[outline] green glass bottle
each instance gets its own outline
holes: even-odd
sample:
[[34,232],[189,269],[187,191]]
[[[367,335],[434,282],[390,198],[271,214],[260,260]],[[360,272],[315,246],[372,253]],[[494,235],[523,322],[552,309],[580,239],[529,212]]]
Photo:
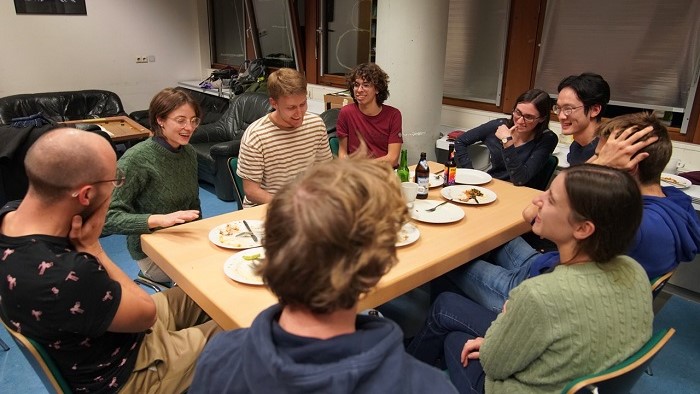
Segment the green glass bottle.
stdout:
[[410,178],[410,172],[407,165],[407,151],[408,150],[404,149],[401,152],[400,159],[400,163],[398,168],[397,171],[398,176],[401,182],[408,182]]

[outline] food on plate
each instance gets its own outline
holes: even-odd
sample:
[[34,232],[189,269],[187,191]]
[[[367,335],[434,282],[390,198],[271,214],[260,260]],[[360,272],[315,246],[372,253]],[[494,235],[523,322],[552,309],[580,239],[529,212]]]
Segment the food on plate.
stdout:
[[256,253],[254,254],[248,255],[244,255],[243,258],[245,260],[251,261],[252,260],[257,260],[261,258],[261,254],[260,253]]
[[234,235],[234,233],[239,231],[240,229],[237,222],[230,222],[232,223],[227,223],[224,227],[220,228],[219,231],[220,235],[227,236]]
[[673,178],[669,177],[661,176],[661,181],[662,181],[675,186],[684,187],[687,185]]
[[407,241],[409,238],[409,233],[407,229],[408,228],[402,227],[398,235],[398,242],[396,243],[401,243]]
[[479,190],[474,188],[466,190],[464,192],[457,197],[460,201],[462,201],[466,202],[474,198],[475,202],[479,203],[477,197],[482,197],[483,193]]

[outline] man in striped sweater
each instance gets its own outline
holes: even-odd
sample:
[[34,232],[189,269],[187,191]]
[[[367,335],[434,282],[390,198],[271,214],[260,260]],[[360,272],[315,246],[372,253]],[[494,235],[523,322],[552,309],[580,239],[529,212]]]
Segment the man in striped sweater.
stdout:
[[332,157],[324,124],[319,116],[307,112],[307,82],[303,74],[293,69],[283,68],[272,73],[267,81],[271,105],[275,110],[254,122],[246,130],[241,141],[237,174],[242,178],[245,195],[243,206],[247,207],[270,202],[274,194],[284,185],[293,179],[307,168],[315,163],[331,161]]

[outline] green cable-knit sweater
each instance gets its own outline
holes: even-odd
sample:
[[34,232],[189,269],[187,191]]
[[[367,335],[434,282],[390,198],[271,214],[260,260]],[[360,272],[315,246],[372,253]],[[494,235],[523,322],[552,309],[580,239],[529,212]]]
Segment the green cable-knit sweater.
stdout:
[[505,312],[500,314],[487,332],[480,350],[480,359],[486,375],[486,393],[558,393],[572,379],[608,368],[628,357],[644,345],[651,335],[653,317],[650,284],[646,273],[637,262],[627,256],[620,256],[604,265],[589,263],[557,266],[553,272],[528,279],[511,291]]
[[191,146],[186,145],[176,152],[171,151],[150,138],[128,149],[118,162],[118,167],[126,173],[126,182],[122,187],[114,189],[104,229],[102,234],[126,234],[129,253],[133,259],[138,260],[148,257],[141,249],[140,235],[152,232],[147,223],[148,217],[152,214],[166,214],[181,210],[200,210],[196,152]]

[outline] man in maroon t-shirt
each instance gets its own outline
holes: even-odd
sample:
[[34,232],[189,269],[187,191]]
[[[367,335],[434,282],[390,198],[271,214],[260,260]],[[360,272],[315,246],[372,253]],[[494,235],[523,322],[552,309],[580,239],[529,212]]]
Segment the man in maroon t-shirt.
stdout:
[[389,162],[393,167],[397,166],[402,143],[402,120],[400,110],[382,103],[389,97],[388,84],[388,75],[377,65],[373,63],[364,63],[355,67],[347,76],[348,86],[355,103],[343,107],[340,112],[337,123],[336,130],[339,141],[339,157],[344,158],[359,148],[361,138],[366,144],[370,155],[377,160]]

